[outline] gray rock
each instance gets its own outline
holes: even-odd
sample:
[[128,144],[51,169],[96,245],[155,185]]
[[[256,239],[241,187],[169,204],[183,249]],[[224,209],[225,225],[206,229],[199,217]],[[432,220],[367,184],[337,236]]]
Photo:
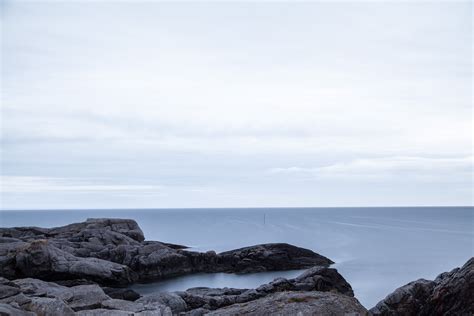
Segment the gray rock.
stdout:
[[102,307],[108,309],[124,310],[127,311],[136,312],[158,310],[164,310],[168,307],[162,304],[155,301],[143,302],[134,302],[123,300],[115,299],[111,299],[102,302]]
[[16,308],[9,304],[4,303],[0,303],[0,315],[3,316],[36,316],[36,314],[32,312],[25,311],[18,308]]
[[318,315],[332,315],[336,316],[343,315],[349,315],[353,316],[360,315],[367,315],[367,310],[354,298],[343,294],[327,292],[280,292],[271,294],[262,298],[248,302],[235,304],[212,311],[205,315],[235,316],[244,315],[266,316],[287,315],[309,316]]
[[75,316],[132,316],[136,315],[135,313],[127,311],[114,310],[106,309],[101,308],[101,309],[84,310],[76,312]]
[[0,276],[0,285],[6,285],[15,287],[16,285],[11,281],[5,278]]
[[29,297],[28,297],[22,293],[19,293],[19,294],[1,299],[0,298],[0,303],[4,303],[14,305],[16,305],[20,306],[28,303],[31,302],[31,298]]
[[72,255],[54,246],[46,240],[36,240],[16,250],[14,263],[15,275],[18,277],[37,277],[42,279],[51,280],[63,278],[67,279],[82,278],[97,280],[103,283],[120,284],[127,284],[134,281],[135,277],[134,273],[126,266],[111,262],[95,258],[83,258]]
[[286,270],[306,268],[314,266],[328,266],[333,263],[331,260],[310,250],[283,243],[275,243],[273,244],[265,244],[242,248],[225,252],[219,254],[219,263],[225,266],[225,270],[229,272],[246,273],[268,271]]
[[412,282],[411,282],[404,286],[399,288],[384,299],[383,302],[378,303],[376,307],[372,308],[371,311],[374,315],[420,315],[428,302],[430,296],[435,286],[435,282],[422,279]]
[[458,268],[440,275],[433,281],[429,281],[422,279],[412,282],[397,289],[380,302],[369,311],[375,315],[442,315],[474,315],[474,258],[471,258],[462,268]]
[[172,316],[174,315],[169,307],[165,306],[164,306],[158,310],[148,310],[136,313],[135,312],[135,316]]
[[309,269],[297,277],[289,281],[292,285],[291,290],[308,291],[336,291],[340,293],[345,295],[354,296],[353,290],[348,282],[340,275],[336,269],[324,267],[314,267]]
[[196,272],[217,272],[244,273],[307,268],[315,265],[329,266],[332,261],[309,250],[286,244],[269,244],[253,246],[225,252],[218,254],[212,251],[202,253],[183,250],[184,246],[145,240],[143,234],[136,221],[123,219],[88,219],[87,221],[54,228],[23,227],[9,228],[0,228],[0,268],[3,276],[13,279],[18,278],[33,277],[48,281],[58,281],[65,285],[73,285],[76,280],[97,282],[102,285],[124,285],[139,281],[152,281]]
[[12,286],[8,285],[2,285],[4,284],[0,285],[0,299],[1,299],[16,295],[16,294],[20,293],[20,289],[17,287]]
[[59,285],[67,287],[71,287],[81,285],[93,285],[98,283],[85,279],[67,279],[65,280],[55,280],[54,282]]
[[57,298],[37,297],[33,297],[30,303],[23,305],[22,309],[36,313],[36,315],[41,316],[73,316],[74,312],[69,306],[65,304],[63,300]]
[[54,298],[58,298],[66,301],[70,300],[73,296],[72,290],[68,287],[62,286],[52,282],[46,282],[41,280],[30,278],[14,280],[14,284],[18,286],[24,294],[27,294],[31,296],[45,296]]
[[290,279],[278,278],[269,283],[262,285],[255,289],[237,289],[227,288],[219,289],[201,288],[203,287],[189,289],[183,292],[177,292],[176,294],[180,295],[186,303],[189,310],[202,308],[212,310],[238,303],[243,303],[253,301],[269,295],[275,293],[287,291],[304,291],[337,292],[344,295],[350,296],[354,296],[352,289],[345,279],[334,269],[323,267],[313,267],[294,279]]
[[161,293],[157,293],[146,295],[135,301],[135,303],[140,303],[145,306],[149,306],[151,304],[157,304],[164,305],[169,307],[173,313],[178,313],[186,311],[188,307],[184,299],[180,296],[175,293],[163,292],[159,292]]
[[101,303],[102,307],[106,309],[120,310],[132,312],[138,312],[142,311],[147,310],[147,309],[144,304],[122,300],[116,299],[109,299],[111,300],[106,300]]
[[191,288],[186,291],[175,293],[181,296],[186,303],[189,310],[202,308],[210,310],[214,310],[237,303],[243,303],[253,301],[265,297],[274,293],[289,291],[305,291],[335,292],[353,297],[353,292],[351,287],[343,277],[334,269],[323,267],[315,267],[306,271],[298,277],[291,279],[278,278],[269,283],[262,285],[255,289],[239,289],[225,288],[221,289],[199,288]]
[[160,309],[150,310],[146,310],[138,312],[134,312],[122,310],[107,309],[103,308],[89,310],[85,310],[77,312],[76,313],[77,316],[135,316],[173,316],[173,314],[169,308],[170,307],[164,307]]
[[474,257],[466,262],[461,268],[457,268],[449,272],[439,275],[435,280],[436,285],[429,299],[427,311],[432,314],[445,314],[449,315],[462,314],[474,314]]
[[210,312],[210,310],[202,308],[196,308],[198,309],[194,309],[188,312],[184,313],[185,316],[201,316],[205,315]]
[[109,296],[112,298],[117,299],[132,301],[134,301],[140,298],[140,294],[135,291],[131,289],[125,288],[119,288],[103,287],[104,292]]
[[[29,243],[22,241],[13,241],[15,242],[0,243],[0,269],[1,277],[12,279],[21,277],[17,275],[15,257],[18,252],[24,247],[26,247]],[[1,228],[0,230],[0,236],[1,234]]]
[[98,285],[81,285],[70,288],[73,295],[71,299],[68,303],[71,308],[76,311],[98,308],[102,306],[102,302],[111,299],[103,291]]

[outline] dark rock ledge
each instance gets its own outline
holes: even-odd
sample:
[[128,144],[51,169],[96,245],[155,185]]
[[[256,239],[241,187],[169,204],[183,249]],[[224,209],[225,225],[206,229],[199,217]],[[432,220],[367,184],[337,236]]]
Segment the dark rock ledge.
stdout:
[[[309,250],[286,244],[266,244],[243,248],[217,254],[212,251],[204,253],[186,251],[184,246],[145,240],[141,230],[135,221],[119,219],[90,219],[85,222],[49,229],[33,227],[0,228],[0,315],[173,315],[199,316],[204,315],[356,315],[473,315],[473,258],[462,267],[441,275],[434,281],[418,280],[396,290],[369,312],[354,298],[352,288],[336,270],[328,267],[332,261]],[[152,281],[190,273],[207,272],[251,273],[256,272],[296,269],[309,268],[306,272],[293,279],[278,278],[255,289],[224,289],[194,288],[178,292],[164,292],[141,296],[125,286],[137,282]]]
[[0,266],[3,276],[10,279],[32,277],[49,281],[80,279],[92,280],[102,285],[125,285],[137,282],[153,281],[189,273],[206,272],[252,273],[257,272],[307,268],[314,266],[329,266],[332,261],[309,250],[286,244],[267,244],[238,249],[217,254],[213,251],[203,253],[184,250],[181,246],[152,241],[145,241],[143,233],[135,221],[122,219],[88,219],[88,221],[50,229],[33,227],[7,228],[0,228]]
[[194,288],[178,292],[163,292],[145,295],[133,301],[111,298],[98,284],[80,285],[69,287],[32,278],[17,279],[11,281],[0,277],[0,315],[109,315],[155,315],[159,316],[184,315],[190,316],[209,315],[312,315],[319,314],[338,315],[342,314],[359,315],[366,315],[367,311],[353,296],[352,288],[335,269],[323,267],[314,267],[294,279],[280,278],[254,289],[242,289],[224,288],[220,289]]

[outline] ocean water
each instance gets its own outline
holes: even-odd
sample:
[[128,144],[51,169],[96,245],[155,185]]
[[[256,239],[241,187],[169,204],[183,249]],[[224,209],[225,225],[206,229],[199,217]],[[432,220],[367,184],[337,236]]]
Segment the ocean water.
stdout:
[[[54,227],[84,220],[90,217],[134,218],[143,230],[147,239],[186,245],[197,251],[214,250],[218,252],[261,243],[284,242],[311,249],[333,260],[337,269],[353,287],[356,296],[363,305],[370,308],[399,286],[420,278],[433,279],[441,272],[448,271],[463,264],[474,255],[474,207],[373,208],[267,208],[245,209],[164,209],[17,211],[0,211],[0,227],[27,226]],[[136,285],[135,289],[142,293],[161,291],[183,290],[194,286],[252,288],[278,277],[294,277],[302,271],[285,271],[244,275],[222,274],[199,274],[181,277],[150,284]]]

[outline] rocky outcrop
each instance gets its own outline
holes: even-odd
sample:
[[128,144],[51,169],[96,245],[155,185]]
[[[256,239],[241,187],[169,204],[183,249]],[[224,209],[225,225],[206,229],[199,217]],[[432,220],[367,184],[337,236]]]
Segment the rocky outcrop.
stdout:
[[152,241],[145,241],[143,233],[135,221],[124,219],[88,219],[87,221],[54,228],[21,227],[17,228],[0,228],[0,265],[2,276],[12,279],[17,278],[34,277],[45,280],[63,283],[73,280],[83,280],[96,282],[102,285],[124,285],[139,281],[153,281],[180,275],[199,272],[220,272],[243,273],[308,268],[314,266],[329,266],[332,261],[310,250],[286,244],[269,244],[253,246],[217,254],[213,251],[202,253],[183,250],[183,246]]
[[[19,279],[11,281],[0,277],[0,288],[3,297],[0,301],[0,315],[113,315],[202,315],[207,313],[216,314],[232,315],[242,307],[248,306],[249,310],[256,310],[257,316],[273,303],[279,305],[278,311],[290,313],[292,307],[305,315],[312,311],[347,311],[356,315],[364,315],[366,311],[353,296],[352,288],[335,269],[320,267],[315,267],[292,279],[280,278],[254,289],[227,289],[194,288],[181,292],[164,292],[145,295],[134,301],[115,299],[106,294],[100,286],[96,284],[77,285],[68,287],[54,283],[31,278]],[[286,301],[289,306],[279,306]]]
[[[309,250],[282,243],[258,245],[229,251],[218,254],[212,251],[203,253],[184,250],[184,246],[145,240],[142,232],[135,221],[118,219],[90,219],[84,222],[51,229],[34,227],[20,228],[0,228],[0,315],[75,315],[92,316],[101,315],[180,316],[221,315],[365,315],[369,312],[355,299],[351,286],[335,269],[329,268],[332,261]],[[474,311],[474,259],[470,259],[464,266],[442,274],[432,281],[420,280],[409,283],[388,296],[370,311],[373,315],[472,315]],[[295,269],[310,268],[295,279],[278,278],[255,289],[211,288],[193,288],[185,291],[156,293],[142,296],[124,286],[137,281],[151,281],[189,273],[204,272],[245,273]]]
[[33,240],[38,239],[49,239],[54,238],[67,240],[71,238],[76,240],[86,236],[94,237],[97,241],[101,240],[105,242],[108,237],[110,242],[110,236],[119,236],[119,239],[124,239],[123,235],[135,241],[140,242],[144,241],[144,234],[138,225],[135,220],[126,219],[92,218],[84,222],[71,224],[64,226],[53,228],[24,227],[4,228],[1,229],[1,234],[5,237],[9,237],[19,239],[29,239]]
[[370,310],[372,314],[377,315],[474,315],[474,258],[471,258],[468,262],[461,267],[440,275],[433,281],[421,279],[410,283],[397,289],[374,307]]
[[242,248],[226,252],[220,253],[218,263],[223,265],[223,271],[240,273],[257,272],[281,270],[301,269],[301,267],[322,266],[328,266],[334,262],[325,257],[317,254],[310,250],[293,246],[288,244],[280,243],[278,244],[268,244]]
[[91,285],[79,285],[71,287],[67,287],[51,282],[46,282],[41,280],[29,278],[10,281],[0,277],[0,291],[2,294],[0,301],[0,315],[9,315],[13,316],[22,315],[26,315],[30,316],[37,315],[53,316],[74,315],[162,315],[172,316],[171,308],[157,302],[147,302],[143,303],[117,299],[113,299],[106,294],[101,287],[95,284]]
[[47,240],[35,240],[22,247],[15,249],[15,253],[9,253],[14,256],[14,276],[19,277],[34,277],[47,280],[76,279],[84,278],[96,281],[105,284],[128,284],[133,282],[138,279],[135,273],[127,266],[104,260],[95,258],[84,258],[75,256],[54,246]]
[[221,289],[199,288],[193,288],[183,292],[176,292],[187,304],[188,309],[198,309],[213,310],[237,303],[243,303],[259,299],[278,292],[296,291],[305,292],[311,292],[315,291],[322,292],[336,292],[348,296],[353,296],[353,292],[351,287],[341,275],[335,269],[320,267],[315,267],[305,272],[301,275],[293,279],[278,278],[271,282],[260,286],[255,289],[231,289],[227,288]]

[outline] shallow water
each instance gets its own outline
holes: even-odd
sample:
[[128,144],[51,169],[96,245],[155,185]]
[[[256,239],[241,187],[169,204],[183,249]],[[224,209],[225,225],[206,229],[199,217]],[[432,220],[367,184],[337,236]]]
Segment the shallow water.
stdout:
[[[364,306],[370,307],[398,287],[419,278],[432,279],[442,272],[450,270],[465,263],[474,253],[474,208],[466,207],[408,208],[312,208],[246,209],[158,209],[136,210],[85,210],[63,211],[1,211],[0,216],[0,226],[35,226],[52,227],[84,220],[89,217],[118,217],[136,219],[148,239],[187,245],[198,251],[212,250],[222,251],[260,243],[285,242],[311,249],[335,261],[335,266],[353,287],[356,296]],[[252,288],[278,277],[295,277],[300,271],[287,271],[247,275],[217,274],[200,274],[171,279],[154,284],[139,285],[135,287],[142,293],[158,290],[182,290],[194,286]]]
[[130,287],[141,294],[149,294],[158,291],[177,291],[184,290],[195,287],[202,287],[204,283],[208,287],[222,287],[245,288],[255,288],[261,285],[269,282],[279,277],[289,278],[293,278],[304,272],[306,270],[292,270],[288,271],[266,272],[250,274],[241,274],[215,273],[202,273],[178,277],[161,281],[156,283],[136,284]]

